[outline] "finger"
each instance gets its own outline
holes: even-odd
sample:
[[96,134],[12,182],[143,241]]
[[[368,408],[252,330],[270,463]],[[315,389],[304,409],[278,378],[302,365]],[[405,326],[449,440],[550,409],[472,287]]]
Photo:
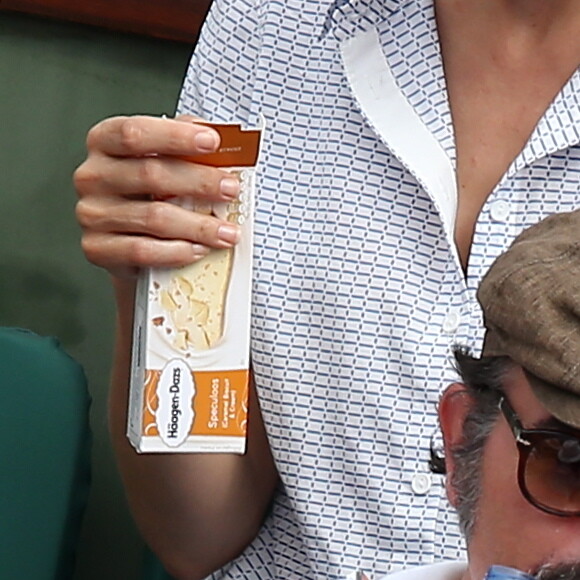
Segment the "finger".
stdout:
[[211,215],[203,214],[188,210],[171,203],[159,201],[128,201],[111,198],[87,198],[78,202],[76,209],[77,220],[86,232],[138,235],[166,240],[182,240],[190,243],[222,249],[231,247],[239,241],[240,229],[237,225],[219,219]]
[[219,147],[220,139],[219,134],[214,130],[202,124],[195,123],[191,117],[183,117],[178,120],[148,116],[119,116],[106,119],[91,128],[87,136],[87,148],[89,152],[98,151],[113,156],[125,157],[155,155],[179,156],[213,152]]
[[207,255],[207,247],[180,240],[162,240],[141,236],[119,235],[93,232],[82,237],[82,248],[87,259],[92,263],[108,270],[115,276],[124,277],[134,275],[138,269],[147,267],[162,268],[175,268],[185,266],[195,262]]
[[80,198],[89,195],[116,195],[127,196],[148,194],[157,197],[166,198],[176,196],[190,196],[200,199],[219,201],[229,201],[236,198],[240,191],[239,179],[233,174],[222,170],[169,157],[119,158],[97,155],[92,155],[74,173],[74,184]]

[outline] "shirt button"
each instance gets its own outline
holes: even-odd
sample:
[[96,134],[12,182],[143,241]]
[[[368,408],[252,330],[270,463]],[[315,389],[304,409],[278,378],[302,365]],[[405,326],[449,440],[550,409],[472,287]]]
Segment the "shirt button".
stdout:
[[432,483],[430,475],[426,473],[418,473],[413,476],[411,483],[411,487],[414,493],[418,495],[424,495],[430,490]]
[[496,200],[491,204],[490,208],[490,212],[491,218],[495,221],[500,222],[504,222],[508,217],[510,213],[510,205],[507,201],[503,200]]
[[460,323],[460,315],[458,311],[453,310],[448,313],[443,322],[442,327],[443,331],[450,334],[455,332],[458,328]]

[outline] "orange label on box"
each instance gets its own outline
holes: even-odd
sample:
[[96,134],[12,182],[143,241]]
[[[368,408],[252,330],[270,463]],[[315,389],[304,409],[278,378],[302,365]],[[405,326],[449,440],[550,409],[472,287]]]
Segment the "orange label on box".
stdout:
[[[190,372],[191,382],[187,378],[186,396],[184,401],[178,394],[183,390],[183,381],[182,370],[174,366],[163,371],[149,370],[146,375],[142,430],[145,435],[159,436],[169,445],[177,445],[188,435],[210,435],[245,436],[247,425],[247,407],[249,370],[213,372]],[[168,411],[159,413],[165,399],[168,403]],[[163,385],[163,374],[169,372],[169,383]],[[177,384],[176,368],[178,369],[179,384]]]
[[211,127],[219,133],[220,137],[220,148],[214,153],[200,154],[189,156],[184,156],[183,159],[196,163],[217,167],[252,167],[256,165],[258,157],[261,134],[260,130],[243,130],[240,125],[228,125],[205,123],[200,123]]

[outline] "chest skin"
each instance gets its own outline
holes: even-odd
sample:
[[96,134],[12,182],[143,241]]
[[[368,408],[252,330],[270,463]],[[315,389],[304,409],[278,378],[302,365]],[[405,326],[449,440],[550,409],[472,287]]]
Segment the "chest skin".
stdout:
[[463,267],[466,269],[476,221],[481,208],[512,162],[522,149],[547,108],[580,63],[580,10],[565,0],[556,0],[548,11],[532,0],[523,8],[520,1],[490,0],[486,3],[469,0],[439,0],[436,4],[437,21],[445,71],[457,151],[457,168],[458,204],[455,239]]

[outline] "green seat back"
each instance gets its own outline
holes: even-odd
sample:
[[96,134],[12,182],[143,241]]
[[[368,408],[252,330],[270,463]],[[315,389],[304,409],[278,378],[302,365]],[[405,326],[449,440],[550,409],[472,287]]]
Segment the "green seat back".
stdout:
[[89,491],[90,471],[89,397],[85,377],[81,367],[62,350],[55,339],[45,338],[21,329],[0,328],[0,456],[2,463],[0,471],[0,577],[4,580],[64,580],[72,578],[80,526]]

